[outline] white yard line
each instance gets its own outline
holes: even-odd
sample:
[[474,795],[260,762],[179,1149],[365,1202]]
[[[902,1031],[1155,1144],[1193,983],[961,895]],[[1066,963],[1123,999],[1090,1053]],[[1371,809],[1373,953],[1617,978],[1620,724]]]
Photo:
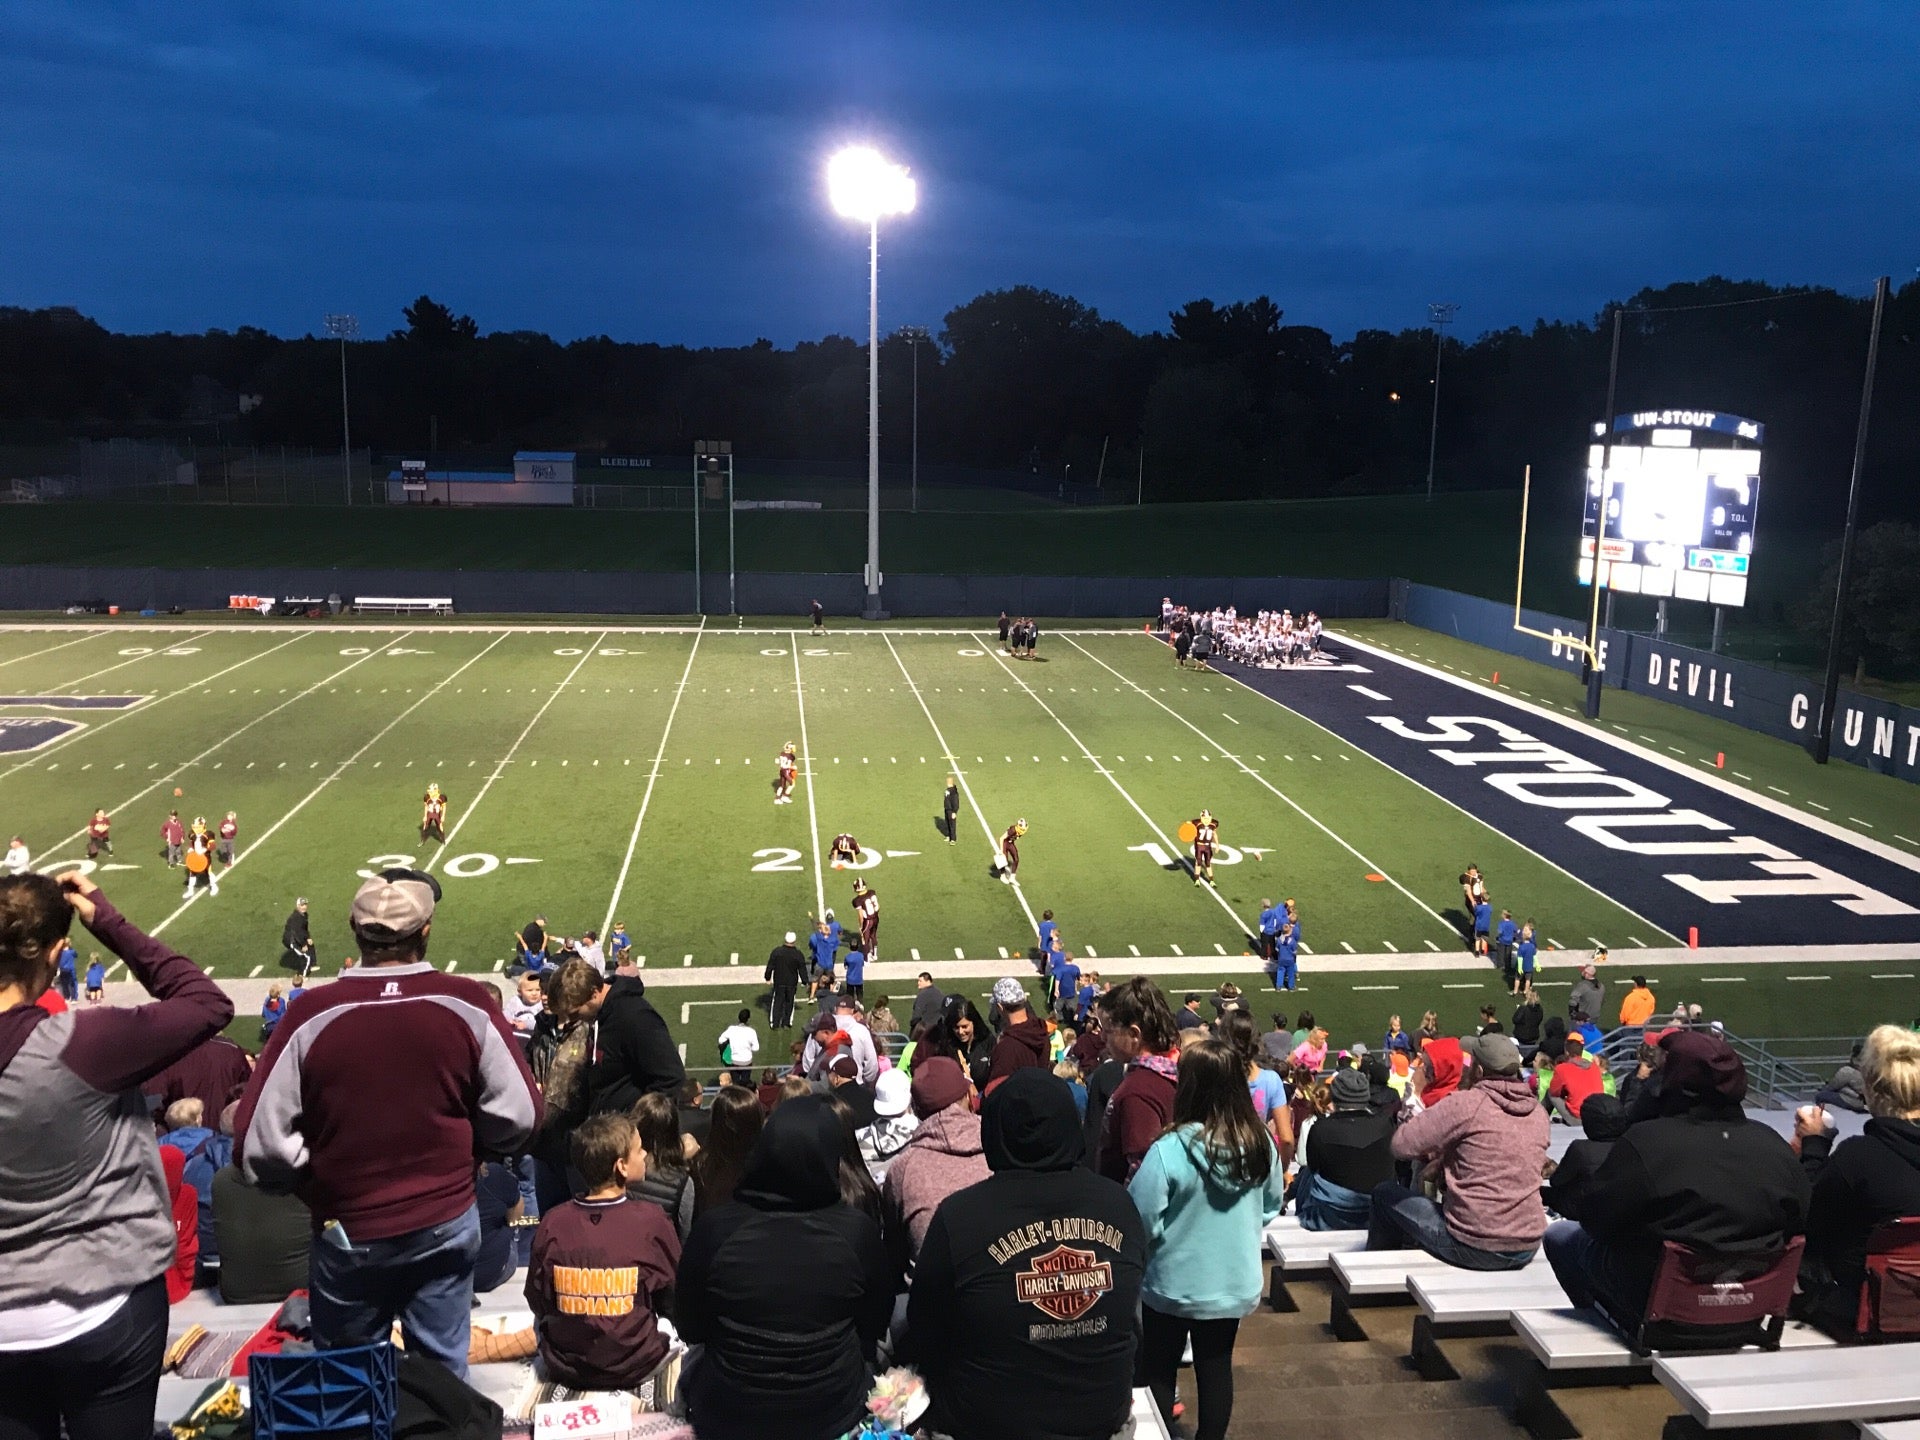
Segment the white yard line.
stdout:
[[[339,764],[283,815],[241,850],[221,878],[225,879],[259,850],[275,834],[405,719],[435,696],[462,673],[483,658],[507,637],[500,635],[430,688],[418,699],[394,716],[355,752]],[[186,900],[150,932],[157,936],[189,908],[207,897],[208,891],[198,889],[192,898]]]
[[[48,693],[76,687],[96,678],[159,656],[164,653],[161,647],[151,647],[143,654],[118,660],[113,664],[73,680],[60,682],[49,688]],[[202,630],[188,636],[178,643],[185,644],[197,639],[202,639],[213,632]]]
[[605,919],[599,932],[603,936],[609,934],[621,899],[656,782],[662,766],[672,728],[682,698],[687,688],[694,662],[704,630],[696,632],[680,682],[674,694],[624,857],[610,899]]
[[[175,767],[110,809],[110,814],[116,814],[153,791],[160,788],[260,723],[327,685],[358,666],[387,651],[388,647],[406,638],[410,632],[405,632],[337,670],[260,715],[247,722],[188,760]],[[46,853],[53,853],[87,834],[84,828],[65,838]]]
[[105,632],[99,631],[91,631],[72,640],[68,640],[41,650],[34,651],[0,662],[0,668],[22,661],[31,659],[82,643],[90,639],[97,638]]
[[[924,698],[921,688],[908,671],[892,640],[888,636],[887,645],[907,685],[926,717],[944,758],[952,768],[955,777],[988,842],[990,851],[997,851],[997,838],[968,783],[965,771],[952,751]],[[1016,877],[1008,888],[1012,890],[1032,929],[1038,935],[1038,922]]]
[[201,688],[248,664],[287,647],[305,637],[297,635],[245,658],[210,675],[166,693],[149,697],[137,705],[116,713],[104,720],[88,723],[86,727],[53,744],[34,752],[31,758],[10,767],[0,774],[1,781],[20,770],[33,767],[50,755],[58,753],[83,739],[97,735],[120,721],[149,712],[155,707],[179,696]]
[[488,792],[504,772],[518,750],[546,712],[571,683],[585,663],[595,655],[608,634],[603,630],[593,642],[585,647],[573,666],[528,722],[507,752],[499,761],[436,852],[425,860],[420,869],[430,872],[435,862],[445,855],[465,823],[476,813]]
[[[1907,855],[1891,846],[1735,784],[1716,773],[1703,774],[1658,753],[1608,735],[1601,727],[1566,721],[1543,707],[1502,695],[1499,700],[1503,705],[1548,719],[1565,728],[1589,736],[1613,749],[1637,756],[1672,773],[1690,777],[1694,781],[1857,849],[1870,853],[1910,871],[1920,871],[1920,857]],[[1429,665],[1395,656],[1394,662],[1428,674],[1451,685],[1477,693],[1484,693],[1483,687],[1440,674]],[[1356,650],[1378,655],[1388,654],[1372,644],[1342,633],[1333,637]],[[1790,792],[1768,784],[1767,789],[1784,797]]]
[[809,815],[811,850],[816,887],[816,917],[823,917],[826,909],[815,796],[815,781],[805,716],[803,684],[799,664],[799,644],[797,632],[788,631],[789,649],[793,661],[797,709],[799,713],[801,762],[804,768]]
[[[1002,670],[1051,717],[1063,732],[1145,823],[1171,855],[1180,855],[1182,847],[1166,834],[1075,733],[1052,709],[1047,702],[1009,667],[992,645],[976,632],[974,638]],[[1201,887],[1237,925],[1241,937],[1257,934],[1257,927],[1250,927],[1211,883]]]
[[1385,875],[1390,885],[1426,913],[1451,935],[1458,935],[1458,929],[1381,867],[1236,756],[1232,756],[1210,736],[1178,711],[1167,705],[1145,688],[1067,636],[1069,644],[1186,726],[1209,745],[1214,746],[1223,756],[1365,866],[1369,872]]
[[[1479,815],[1391,766],[1368,752],[1362,751],[1370,759],[1400,779],[1416,787],[1464,815],[1502,840],[1525,849],[1543,863],[1585,888],[1604,901],[1614,906],[1653,929],[1659,934],[1675,940],[1679,938],[1627,906],[1615,897],[1608,894],[1581,877],[1545,856],[1529,849]],[[1267,695],[1234,677],[1228,676],[1237,684],[1275,705],[1290,714],[1336,738],[1343,738],[1315,720],[1272,696]],[[1614,744],[1619,748],[1638,754],[1644,753],[1639,747],[1612,741],[1597,730],[1589,732]],[[1501,697],[1504,703],[1545,715],[1548,713],[1524,702]],[[1472,681],[1455,680],[1448,682],[1479,693],[1484,688]],[[1397,657],[1393,657],[1398,662],[1429,673],[1434,673],[1430,667]],[[1352,640],[1348,637],[1341,636],[1343,643],[1353,644],[1360,648],[1373,649]],[[1715,777],[1700,777],[1706,783],[1719,783]],[[1684,772],[1681,767],[1675,765],[1669,767]],[[1447,927],[1458,935],[1456,927]],[[1448,677],[1435,676],[1444,679]]]

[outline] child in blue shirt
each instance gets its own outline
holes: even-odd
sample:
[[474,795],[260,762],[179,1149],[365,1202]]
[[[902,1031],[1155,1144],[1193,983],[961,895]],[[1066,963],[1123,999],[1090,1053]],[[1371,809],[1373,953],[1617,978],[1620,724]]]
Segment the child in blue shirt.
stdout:
[[616,922],[608,938],[606,950],[615,968],[623,962],[633,943],[623,922]]
[[1097,997],[1099,977],[1097,972],[1087,972],[1082,977],[1076,993],[1076,1005],[1075,1020],[1076,1028],[1084,1031],[1094,1002]]
[[86,984],[87,1000],[97,1003],[104,998],[104,985],[105,967],[99,955],[96,951],[90,955],[90,960],[86,975]]
[[1531,983],[1535,973],[1537,948],[1534,936],[1534,924],[1530,918],[1521,928],[1516,946],[1517,970],[1512,989],[1513,994],[1518,995]]
[[844,991],[864,1006],[863,982],[866,957],[862,952],[856,949],[850,949],[846,957],[845,982]]
[[1489,953],[1489,939],[1492,923],[1492,908],[1489,901],[1482,899],[1475,905],[1473,915],[1473,950],[1476,955],[1486,957]]
[[1052,977],[1056,999],[1055,1009],[1064,1015],[1072,1013],[1077,1001],[1082,969],[1062,950],[1053,965]]
[[80,997],[77,971],[77,953],[70,941],[62,940],[57,959],[57,986],[63,999],[73,1003]]
[[1494,933],[1494,952],[1503,970],[1503,974],[1510,984],[1515,974],[1514,947],[1517,937],[1517,926],[1508,910],[1502,910],[1500,919]]
[[1049,909],[1043,911],[1042,919],[1038,927],[1038,943],[1041,961],[1041,970],[1045,972],[1053,954],[1055,937],[1059,928],[1054,919],[1053,912]]

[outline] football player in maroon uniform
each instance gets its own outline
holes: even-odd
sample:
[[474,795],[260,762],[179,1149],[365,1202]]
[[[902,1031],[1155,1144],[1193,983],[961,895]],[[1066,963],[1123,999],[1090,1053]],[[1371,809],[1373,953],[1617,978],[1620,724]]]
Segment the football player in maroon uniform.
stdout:
[[1219,824],[1207,809],[1203,809],[1199,816],[1194,819],[1193,862],[1194,883],[1213,882],[1213,862]]
[[877,936],[879,916],[879,904],[877,893],[860,878],[855,879],[853,894],[861,941],[860,948],[869,963],[877,962]]
[[776,758],[776,775],[773,783],[775,804],[790,804],[797,771],[796,746],[788,741]]
[[420,826],[420,837],[423,844],[431,837],[444,844],[446,840],[444,825],[448,801],[437,783],[430,783],[423,797],[423,810]]
[[113,854],[110,836],[111,820],[107,810],[97,808],[86,828],[87,838],[86,856],[90,859],[96,858],[100,853]]
[[1000,840],[1000,865],[1001,877],[1004,883],[1016,882],[1019,865],[1018,839],[1027,833],[1027,823],[1022,817],[1007,828]]
[[834,837],[830,847],[830,861],[832,868],[843,868],[853,864],[862,858],[862,850],[856,838],[849,833],[843,832]]

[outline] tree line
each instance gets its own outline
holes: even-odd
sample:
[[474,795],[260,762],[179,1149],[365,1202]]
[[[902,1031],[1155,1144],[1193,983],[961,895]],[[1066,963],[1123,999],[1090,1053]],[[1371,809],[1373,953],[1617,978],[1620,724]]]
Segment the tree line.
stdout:
[[[921,463],[1019,471],[1105,484],[1129,498],[1142,475],[1148,500],[1331,496],[1417,490],[1426,481],[1437,337],[1433,329],[1363,329],[1343,341],[1316,327],[1289,324],[1275,300],[1192,301],[1170,314],[1165,329],[1139,334],[1070,296],[1020,285],[967,300],[917,349],[903,333],[882,342],[883,458],[906,459],[916,362]],[[853,337],[701,348],[587,338],[563,343],[530,331],[490,332],[423,294],[388,335],[348,345],[354,441],[383,453],[501,456],[519,447],[684,455],[695,438],[730,437],[742,459],[857,460],[866,454],[866,347]],[[1643,290],[1628,299],[1617,408],[1709,408],[1749,416],[1769,426],[1762,519],[1833,527],[1842,512],[1866,346],[1868,301],[1831,290],[1714,278]],[[253,327],[196,334],[115,334],[74,310],[0,308],[0,439],[18,443],[142,434],[259,445],[337,446],[340,433],[339,350],[327,337],[282,338]],[[1436,484],[1446,490],[1516,487],[1525,464],[1563,484],[1577,470],[1605,397],[1610,309],[1590,319],[1441,336]],[[1899,290],[1888,311],[1869,468],[1868,519],[1920,515],[1920,280]]]

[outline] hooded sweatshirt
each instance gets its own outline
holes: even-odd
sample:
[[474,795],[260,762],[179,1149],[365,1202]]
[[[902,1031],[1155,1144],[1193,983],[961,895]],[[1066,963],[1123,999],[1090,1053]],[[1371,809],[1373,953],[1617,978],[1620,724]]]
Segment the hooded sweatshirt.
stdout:
[[911,1275],[928,1227],[939,1204],[950,1195],[988,1178],[989,1172],[981,1136],[981,1122],[963,1100],[921,1120],[902,1151],[889,1164],[881,1190],[883,1225],[890,1254],[903,1274]]
[[809,1096],[784,1102],[769,1117],[751,1153],[732,1202],[703,1213],[687,1239],[678,1274],[675,1321],[683,1340],[708,1347],[684,1383],[693,1423],[702,1440],[835,1440],[863,1419],[875,1347],[890,1321],[895,1280],[878,1227],[870,1217],[841,1203],[838,1173],[846,1132],[823,1097]]
[[1873,1229],[1898,1219],[1920,1215],[1920,1123],[1906,1119],[1876,1117],[1868,1121],[1862,1134],[1834,1145],[1832,1135],[1805,1136],[1801,1143],[1801,1165],[1813,1183],[1806,1228],[1807,1246],[1801,1279],[1824,1326],[1851,1331],[1865,1274],[1867,1240]]
[[1441,1159],[1444,1190],[1443,1213],[1449,1231],[1456,1240],[1479,1249],[1511,1253],[1536,1249],[1547,1226],[1538,1188],[1549,1137],[1549,1119],[1524,1079],[1518,1076],[1483,1076],[1471,1089],[1455,1090],[1404,1123],[1395,1133],[1391,1150],[1396,1159],[1409,1160],[1436,1155]]
[[1424,1107],[1430,1109],[1458,1090],[1462,1078],[1464,1059],[1458,1040],[1450,1036],[1427,1040],[1421,1051],[1427,1057],[1433,1078],[1422,1091],[1420,1097]]
[[1628,1125],[1627,1106],[1616,1097],[1600,1093],[1588,1097],[1579,1114],[1585,1138],[1573,1142],[1560,1159],[1549,1184],[1546,1197],[1549,1207],[1559,1216],[1576,1220],[1580,1218],[1580,1203],[1585,1190]]
[[645,997],[645,983],[637,977],[615,976],[596,1020],[592,1066],[588,1078],[590,1112],[629,1111],[641,1094],[655,1092],[677,1095],[686,1072],[665,1020]]
[[982,1141],[992,1177],[943,1200],[926,1232],[908,1305],[907,1349],[929,1386],[928,1427],[961,1440],[1107,1440],[1125,1424],[1131,1406],[1137,1310],[1147,1257],[1144,1225],[1125,1189],[1078,1166],[1085,1142],[1067,1083],[1042,1070],[1024,1069],[1008,1078],[982,1106]]
[[1262,1291],[1262,1233],[1266,1224],[1279,1214],[1285,1199],[1285,1169],[1271,1140],[1264,1137],[1270,1161],[1265,1181],[1237,1182],[1208,1154],[1199,1125],[1185,1123],[1152,1144],[1128,1188],[1147,1227],[1151,1258],[1144,1282],[1144,1302],[1158,1312],[1197,1320],[1240,1319],[1257,1307]]
[[1030,1012],[1027,1019],[1009,1024],[1001,1034],[993,1048],[988,1077],[988,1088],[1022,1068],[1049,1068],[1049,1034],[1044,1020]]

